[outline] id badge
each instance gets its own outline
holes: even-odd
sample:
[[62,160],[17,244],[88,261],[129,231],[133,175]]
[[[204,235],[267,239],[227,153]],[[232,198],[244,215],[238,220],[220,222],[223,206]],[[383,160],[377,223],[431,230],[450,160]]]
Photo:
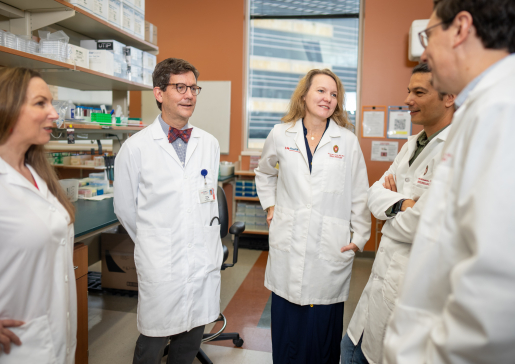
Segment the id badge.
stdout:
[[206,187],[207,188],[199,189],[199,195],[200,203],[204,203],[211,202],[215,201],[215,190],[214,188]]

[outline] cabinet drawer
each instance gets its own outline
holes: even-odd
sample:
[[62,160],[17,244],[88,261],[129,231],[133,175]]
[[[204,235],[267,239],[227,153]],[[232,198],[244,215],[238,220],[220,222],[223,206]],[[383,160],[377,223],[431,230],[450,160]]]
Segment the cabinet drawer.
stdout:
[[82,276],[87,275],[88,269],[88,251],[87,246],[82,243],[75,243],[74,247],[73,262],[75,274],[75,279],[81,278]]

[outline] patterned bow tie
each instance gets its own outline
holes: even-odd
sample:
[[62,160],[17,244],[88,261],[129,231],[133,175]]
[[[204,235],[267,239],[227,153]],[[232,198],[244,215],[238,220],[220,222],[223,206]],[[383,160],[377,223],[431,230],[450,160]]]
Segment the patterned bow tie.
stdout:
[[183,130],[179,130],[170,126],[168,135],[168,139],[170,143],[173,143],[177,138],[181,138],[187,144],[191,136],[192,128],[187,129]]

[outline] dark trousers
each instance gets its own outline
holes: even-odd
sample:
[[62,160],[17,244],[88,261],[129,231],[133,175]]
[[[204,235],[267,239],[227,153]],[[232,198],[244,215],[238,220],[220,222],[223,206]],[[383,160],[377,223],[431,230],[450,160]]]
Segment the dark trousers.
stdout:
[[363,334],[361,337],[357,345],[354,344],[346,333],[342,340],[341,345],[341,364],[369,364],[361,349]]
[[272,347],[273,362],[281,364],[338,364],[340,359],[340,343],[343,332],[343,324],[344,302],[327,305],[312,305],[301,306],[290,302],[272,292],[271,321]]
[[133,360],[133,364],[160,364],[163,356],[166,345],[170,341],[167,364],[191,364],[199,350],[204,330],[204,326],[194,328],[190,332],[185,332],[167,337],[150,337],[140,334],[136,344]]

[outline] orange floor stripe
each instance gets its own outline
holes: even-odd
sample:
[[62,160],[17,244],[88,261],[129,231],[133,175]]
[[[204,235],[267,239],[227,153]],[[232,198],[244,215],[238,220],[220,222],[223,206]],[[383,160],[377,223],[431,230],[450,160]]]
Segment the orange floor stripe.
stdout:
[[[271,292],[264,285],[265,270],[268,257],[268,252],[262,252],[226,308],[223,313],[227,320],[227,326],[224,332],[238,332],[244,341],[243,348],[252,350],[272,352],[271,337],[271,333],[269,329],[259,328],[257,326],[267,302]],[[232,341],[222,341],[218,342],[211,342],[207,344],[234,347]],[[212,333],[216,332],[222,327],[222,323],[217,323],[213,328]]]

